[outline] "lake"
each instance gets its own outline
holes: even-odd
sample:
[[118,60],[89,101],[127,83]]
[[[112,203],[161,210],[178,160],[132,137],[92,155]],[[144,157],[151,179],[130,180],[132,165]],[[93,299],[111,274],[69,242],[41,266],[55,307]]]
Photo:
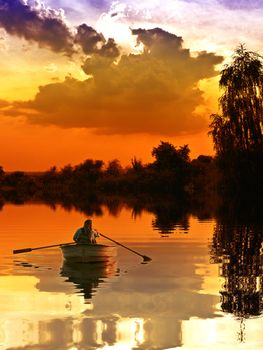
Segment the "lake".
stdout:
[[[81,226],[86,216],[83,212],[39,203],[29,203],[23,205],[5,204],[0,212],[0,226],[2,239],[0,249],[1,258],[0,277],[0,349],[66,349],[70,350],[89,349],[211,349],[263,349],[262,325],[262,284],[261,227],[223,223],[214,218],[198,218],[192,214],[167,229],[155,214],[141,209],[137,214],[125,205],[113,212],[105,206],[91,216],[95,228],[102,233],[144,255],[151,257],[152,261],[145,264],[139,256],[119,246],[117,258],[108,264],[101,266],[84,264],[77,269],[64,262],[59,248],[38,250],[23,254],[12,255],[13,249],[42,246],[70,242],[76,229]],[[99,238],[99,243],[107,243],[105,239]]]

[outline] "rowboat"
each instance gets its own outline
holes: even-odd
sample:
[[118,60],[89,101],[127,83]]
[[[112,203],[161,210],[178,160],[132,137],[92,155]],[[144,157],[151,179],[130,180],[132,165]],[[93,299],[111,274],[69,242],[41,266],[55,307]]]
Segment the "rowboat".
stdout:
[[62,251],[63,255],[65,261],[73,263],[87,263],[102,262],[106,262],[113,258],[117,255],[117,246],[110,246],[99,244],[75,244],[73,245],[61,245],[60,247]]

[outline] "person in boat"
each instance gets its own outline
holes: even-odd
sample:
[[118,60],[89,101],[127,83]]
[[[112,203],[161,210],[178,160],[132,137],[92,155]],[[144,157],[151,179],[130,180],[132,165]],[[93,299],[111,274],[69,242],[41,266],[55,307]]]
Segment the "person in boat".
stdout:
[[78,228],[73,237],[73,239],[76,243],[85,244],[96,244],[96,238],[100,236],[99,235],[97,231],[93,229],[92,228],[92,220],[89,219],[85,221],[83,227],[79,228]]

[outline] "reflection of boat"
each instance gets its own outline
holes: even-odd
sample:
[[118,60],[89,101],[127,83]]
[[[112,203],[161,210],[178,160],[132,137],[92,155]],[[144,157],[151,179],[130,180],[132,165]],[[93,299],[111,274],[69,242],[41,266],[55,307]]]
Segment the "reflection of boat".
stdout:
[[99,284],[104,283],[106,279],[115,275],[117,271],[116,264],[116,260],[111,259],[106,262],[93,263],[89,264],[75,263],[70,263],[65,260],[61,269],[61,276],[69,278],[65,282],[72,282],[76,287],[84,296],[85,299],[91,299],[94,292],[99,286]]
[[64,260],[71,262],[82,263],[103,262],[107,261],[112,258],[114,258],[117,254],[117,248],[114,246],[110,246],[99,244],[78,244],[74,245],[62,245],[61,247],[64,258]]

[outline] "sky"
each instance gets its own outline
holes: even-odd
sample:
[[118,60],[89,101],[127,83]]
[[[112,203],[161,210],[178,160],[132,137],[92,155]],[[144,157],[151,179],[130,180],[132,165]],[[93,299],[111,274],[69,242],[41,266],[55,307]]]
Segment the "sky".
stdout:
[[213,154],[212,140],[208,136],[209,116],[218,111],[218,81],[220,69],[229,62],[236,47],[241,43],[248,49],[262,54],[263,33],[262,28],[263,0],[165,0],[125,0],[121,1],[99,0],[0,0],[0,165],[7,171],[19,170],[30,171],[48,170],[52,165],[60,168],[70,163],[75,165],[89,158],[107,161],[118,158],[123,165],[128,165],[134,157],[146,163],[152,161],[151,152],[161,141],[170,142],[177,146],[189,144],[192,159],[201,154]]

